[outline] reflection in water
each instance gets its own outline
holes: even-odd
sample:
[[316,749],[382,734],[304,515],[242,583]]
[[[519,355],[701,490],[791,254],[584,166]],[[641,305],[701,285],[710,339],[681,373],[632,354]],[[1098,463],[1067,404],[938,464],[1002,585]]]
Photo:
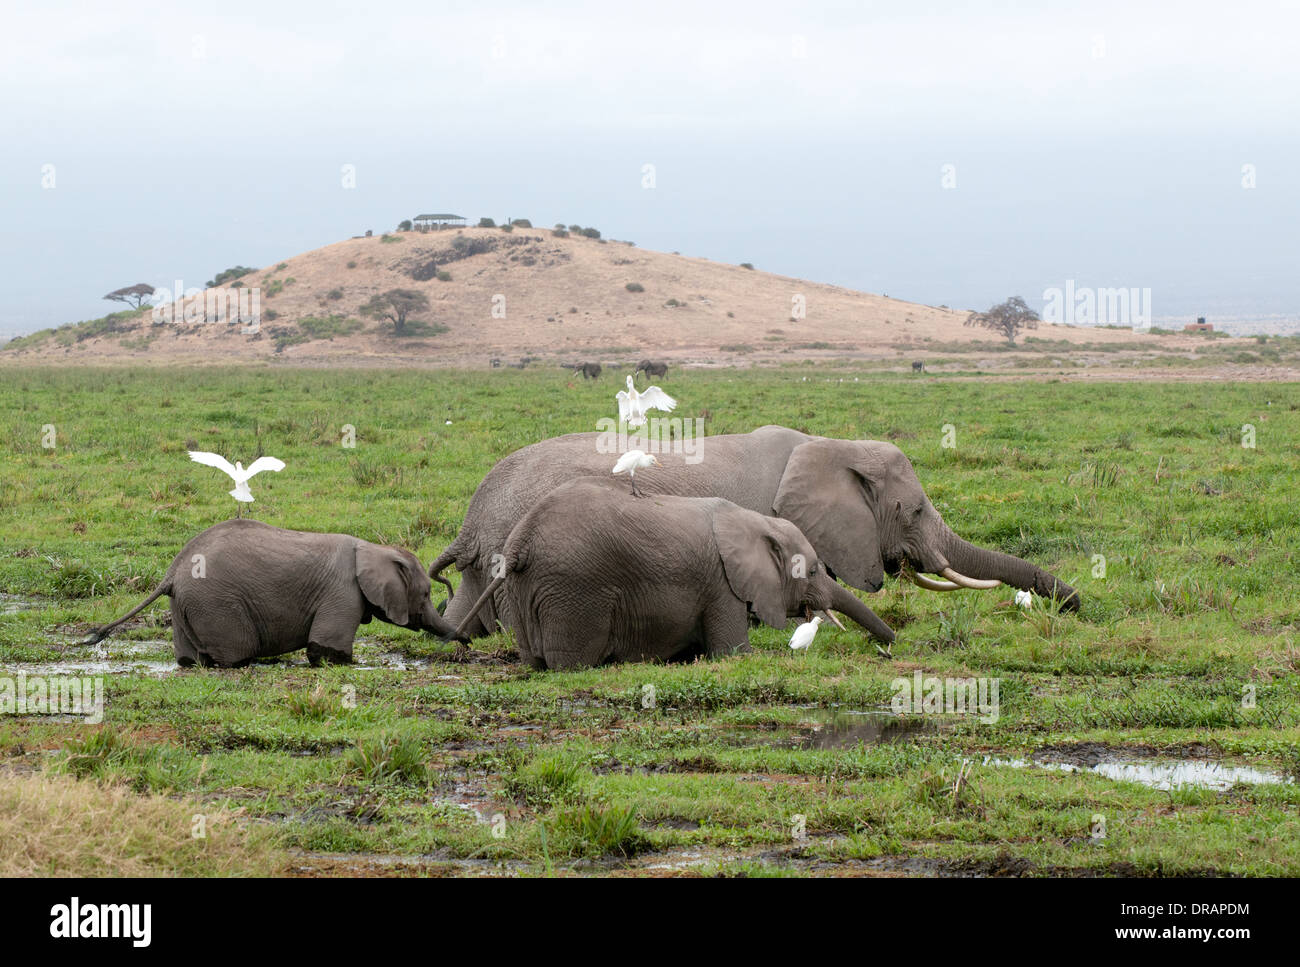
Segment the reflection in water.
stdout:
[[1032,762],[1022,759],[985,758],[984,765],[1018,768],[1038,767],[1056,771],[1096,773],[1112,780],[1136,782],[1160,790],[1184,788],[1203,788],[1224,791],[1237,784],[1291,784],[1295,780],[1282,774],[1243,766],[1226,765],[1208,760],[1192,759],[1157,762],[1127,761],[1100,762],[1090,765],[1045,761]]
[[793,747],[803,749],[833,749],[865,745],[884,744],[906,740],[932,727],[918,718],[904,718],[889,712],[838,708],[809,710],[803,717],[817,722],[809,734],[796,740]]

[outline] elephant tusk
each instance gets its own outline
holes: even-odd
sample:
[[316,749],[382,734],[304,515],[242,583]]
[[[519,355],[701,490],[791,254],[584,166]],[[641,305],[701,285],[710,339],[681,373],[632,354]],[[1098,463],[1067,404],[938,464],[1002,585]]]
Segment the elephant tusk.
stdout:
[[906,573],[906,577],[919,587],[932,591],[946,592],[960,589],[961,585],[948,581],[940,581],[914,572]]
[[969,589],[984,590],[996,588],[1002,585],[1002,581],[995,579],[987,580],[970,578],[955,571],[950,567],[945,567],[941,572],[943,576],[956,584]]
[[834,613],[828,609],[824,612],[822,612],[826,617],[831,622],[838,628],[841,630],[847,630],[840,620],[836,617]]

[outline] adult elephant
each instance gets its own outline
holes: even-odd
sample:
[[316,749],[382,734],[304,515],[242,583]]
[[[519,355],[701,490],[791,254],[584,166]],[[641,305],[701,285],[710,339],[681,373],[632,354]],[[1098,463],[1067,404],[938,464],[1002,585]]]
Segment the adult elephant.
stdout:
[[[696,453],[659,452],[661,467],[642,471],[640,485],[647,493],[720,497],[758,513],[785,518],[801,529],[832,574],[855,589],[879,591],[885,574],[916,574],[917,583],[932,590],[996,587],[999,582],[1061,600],[1066,608],[1077,609],[1081,600],[1076,590],[1030,562],[971,544],[953,533],[930,502],[907,457],[894,445],[877,441],[846,441],[813,436],[781,426],[766,426],[746,434],[708,436],[694,441]],[[607,433],[579,433],[553,438],[522,448],[499,461],[476,489],[457,539],[430,565],[432,576],[454,563],[462,574],[461,590],[447,604],[446,619],[459,626],[500,568],[503,549],[513,527],[540,498],[574,476],[608,474],[615,460]],[[498,618],[509,617],[510,602],[498,593],[464,629],[473,637],[494,631]]]
[[[571,480],[542,497],[514,528],[504,548],[503,568],[474,605],[483,606],[498,593],[511,603],[512,629],[521,657],[537,668],[575,668],[615,661],[672,660],[701,655],[714,659],[748,649],[748,616],[782,630],[791,616],[816,612],[842,611],[888,645],[894,634],[868,607],[828,576],[805,536],[791,522],[753,512],[721,499],[657,495],[637,500],[606,476]],[[476,620],[472,609],[462,623]]]

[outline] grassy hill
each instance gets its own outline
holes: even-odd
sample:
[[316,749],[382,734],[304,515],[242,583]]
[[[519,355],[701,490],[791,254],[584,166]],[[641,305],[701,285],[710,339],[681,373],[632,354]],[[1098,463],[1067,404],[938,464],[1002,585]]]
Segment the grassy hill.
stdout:
[[[0,359],[95,361],[230,362],[261,358],[312,364],[364,364],[488,367],[492,358],[513,366],[526,359],[549,364],[573,361],[625,362],[648,355],[688,365],[772,364],[822,358],[842,358],[902,365],[913,359],[972,352],[1004,364],[1009,346],[990,332],[962,327],[968,311],[928,306],[699,258],[642,250],[630,243],[540,229],[468,228],[348,239],[229,279],[177,307],[183,317],[209,295],[236,296],[240,287],[259,290],[262,316],[261,331],[249,335],[224,322],[155,324],[147,307],[20,337],[0,351]],[[1019,348],[1045,359],[1086,349],[1107,353],[1146,352],[1175,342],[1182,352],[1211,341],[1194,337],[1158,337],[1125,330],[1042,325]],[[419,291],[428,301],[428,310],[412,313],[403,334],[397,334],[393,323],[363,312],[373,297],[397,288]]]

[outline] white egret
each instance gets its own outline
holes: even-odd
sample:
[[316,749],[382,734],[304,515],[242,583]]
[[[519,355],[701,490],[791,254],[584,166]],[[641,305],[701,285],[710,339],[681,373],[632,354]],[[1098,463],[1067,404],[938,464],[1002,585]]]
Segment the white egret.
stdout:
[[277,458],[266,456],[258,458],[246,470],[239,461],[233,466],[223,457],[217,454],[208,452],[190,451],[189,456],[195,462],[221,470],[235,481],[235,489],[228,492],[234,499],[242,503],[247,503],[255,501],[248,486],[249,479],[263,471],[269,470],[278,472],[285,468],[285,464]]
[[633,376],[629,375],[626,380],[627,390],[616,393],[616,398],[619,404],[620,420],[626,422],[629,427],[638,427],[646,424],[646,414],[649,409],[657,409],[670,412],[676,407],[676,401],[657,386],[652,385],[642,392],[638,392],[635,388]]
[[635,484],[635,470],[661,465],[656,457],[641,450],[631,450],[621,455],[612,470],[613,475],[628,472],[631,482],[633,495],[637,497],[645,496],[638,491]]
[[789,643],[790,648],[796,650],[806,650],[813,643],[818,627],[823,620],[821,616],[814,616],[810,621],[797,627]]
[[1025,590],[1018,590],[1015,596],[1015,604],[1023,608],[1028,609],[1032,607],[1033,599],[1033,595],[1031,591]]

